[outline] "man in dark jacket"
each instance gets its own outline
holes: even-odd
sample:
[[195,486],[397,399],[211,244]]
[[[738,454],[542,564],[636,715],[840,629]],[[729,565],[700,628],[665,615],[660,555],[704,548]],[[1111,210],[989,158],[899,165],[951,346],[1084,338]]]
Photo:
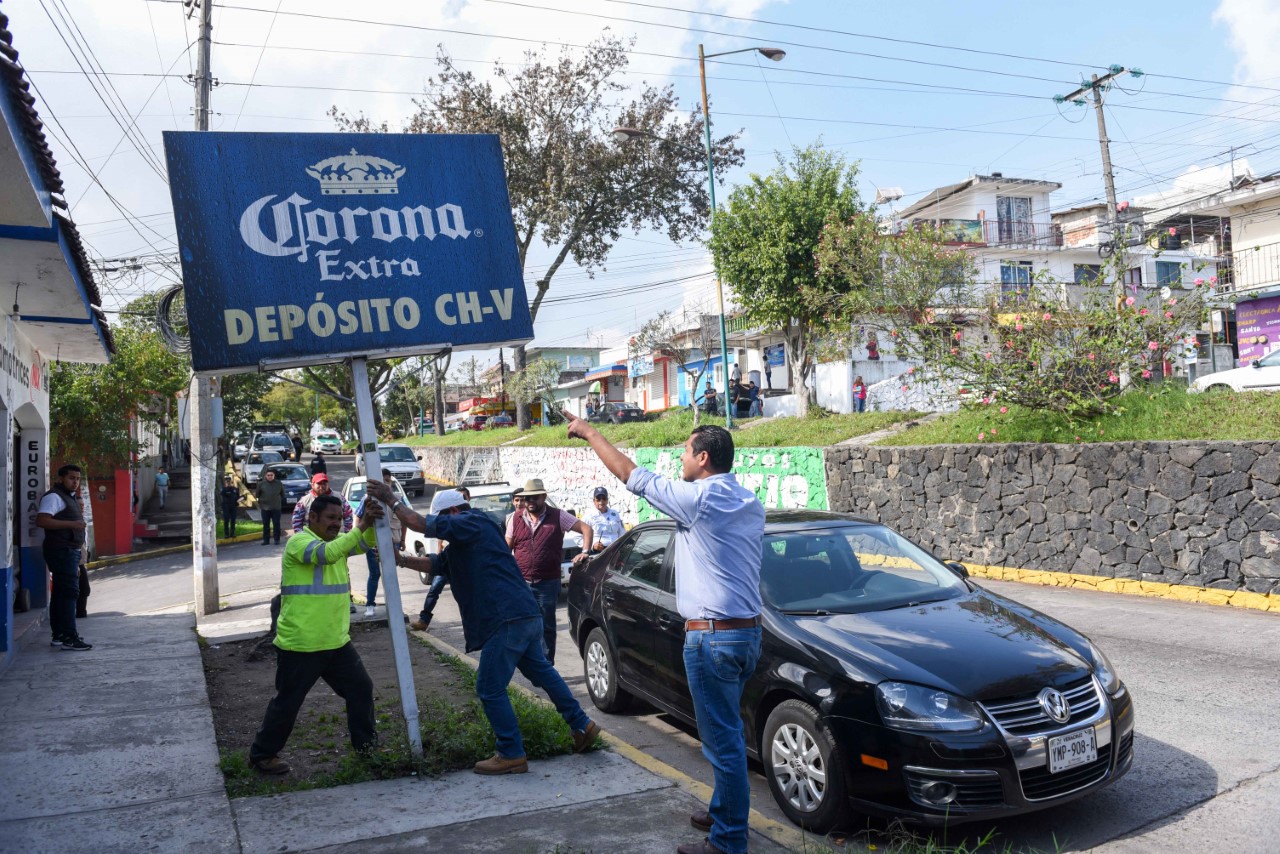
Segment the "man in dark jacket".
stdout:
[[601,728],[589,719],[543,651],[542,620],[538,606],[507,547],[501,530],[485,513],[473,510],[458,490],[439,490],[432,501],[431,514],[423,518],[410,508],[383,482],[369,481],[368,492],[391,508],[404,526],[449,543],[439,555],[418,557],[397,553],[397,564],[421,571],[434,571],[447,576],[461,614],[467,652],[481,650],[475,689],[496,737],[496,755],[475,765],[476,773],[487,775],[525,773],[529,768],[519,727],[506,690],[516,668],[548,696],[570,728],[575,752],[590,750]]
[[56,483],[40,500],[37,510],[36,525],[44,530],[43,556],[52,578],[49,617],[52,634],[51,645],[74,651],[87,651],[93,648],[78,635],[76,620],[77,601],[79,594],[80,557],[85,543],[87,526],[77,497],[83,472],[77,465],[67,464],[58,469]]
[[257,496],[262,517],[263,546],[271,543],[271,532],[274,527],[274,543],[279,545],[280,535],[281,513],[285,497],[284,484],[277,479],[275,469],[267,468],[257,488]]

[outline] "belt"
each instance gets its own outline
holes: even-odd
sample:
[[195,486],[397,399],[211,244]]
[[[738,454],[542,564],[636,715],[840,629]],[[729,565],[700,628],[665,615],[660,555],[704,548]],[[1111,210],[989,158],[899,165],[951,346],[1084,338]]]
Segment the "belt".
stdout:
[[758,616],[747,618],[719,619],[709,620],[687,620],[685,624],[685,631],[708,631],[713,632],[721,630],[738,629],[758,627],[762,624],[762,618]]

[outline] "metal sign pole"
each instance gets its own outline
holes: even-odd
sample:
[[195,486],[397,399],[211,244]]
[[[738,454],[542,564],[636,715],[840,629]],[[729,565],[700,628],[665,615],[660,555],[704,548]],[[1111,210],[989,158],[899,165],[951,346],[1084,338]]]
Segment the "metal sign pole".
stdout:
[[[384,515],[376,524],[377,548],[381,566],[388,623],[391,632],[397,679],[412,755],[420,759],[423,754],[417,702],[395,559],[396,554],[388,517]],[[373,410],[365,357],[354,357],[350,361],[356,409],[358,452],[364,454],[364,470],[370,481],[381,480],[382,475]],[[371,495],[365,500],[373,500]]]

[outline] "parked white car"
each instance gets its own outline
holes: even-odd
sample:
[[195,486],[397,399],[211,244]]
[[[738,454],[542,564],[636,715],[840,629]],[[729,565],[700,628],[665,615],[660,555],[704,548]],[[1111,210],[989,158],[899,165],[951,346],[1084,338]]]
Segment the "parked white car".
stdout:
[[249,452],[241,464],[241,476],[247,485],[252,486],[257,484],[264,466],[284,462],[286,458],[276,451],[267,451],[257,452]]
[[[359,506],[367,491],[367,476],[356,476],[348,479],[343,488],[342,496],[352,508],[354,512]],[[410,504],[409,497],[398,480],[393,480],[393,490],[398,498],[406,504]],[[408,532],[409,536],[413,536],[413,532]]]
[[1280,350],[1276,350],[1255,361],[1249,366],[1211,373],[1193,380],[1191,391],[1196,392],[1228,389],[1236,392],[1253,391],[1280,391]]

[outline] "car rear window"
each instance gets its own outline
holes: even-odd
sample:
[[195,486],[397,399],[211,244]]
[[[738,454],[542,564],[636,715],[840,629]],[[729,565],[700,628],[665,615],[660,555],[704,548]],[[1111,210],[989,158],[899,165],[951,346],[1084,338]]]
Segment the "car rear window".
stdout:
[[764,540],[761,570],[761,593],[767,603],[780,611],[826,611],[836,613],[864,612],[952,598],[968,590],[955,574],[918,547],[886,527],[869,525],[856,527],[767,534]]
[[379,449],[379,457],[382,462],[417,462],[412,450],[406,447],[388,447]]
[[497,524],[501,527],[505,526],[506,516],[515,510],[511,496],[508,492],[485,496],[474,496],[470,502],[472,508],[483,512]]

